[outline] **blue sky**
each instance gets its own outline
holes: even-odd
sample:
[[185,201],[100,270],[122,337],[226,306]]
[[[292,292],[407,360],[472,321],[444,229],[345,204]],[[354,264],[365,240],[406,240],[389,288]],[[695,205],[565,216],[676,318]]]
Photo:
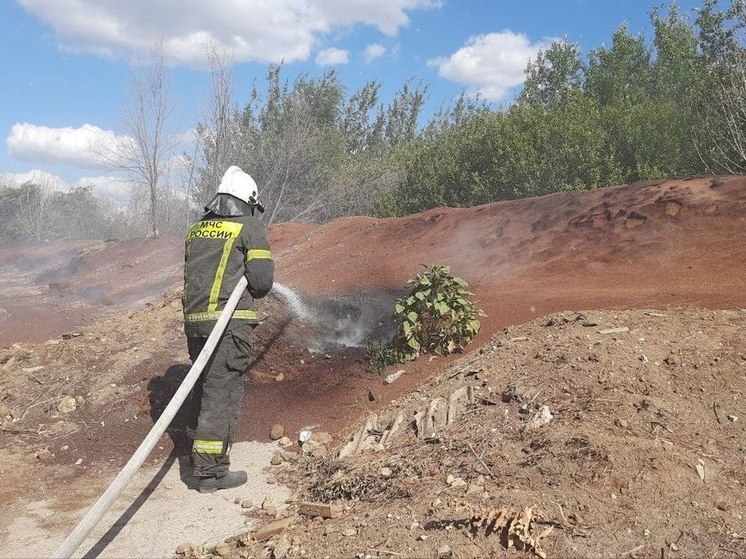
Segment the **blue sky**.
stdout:
[[[210,74],[205,68],[205,41],[231,51],[234,62],[234,100],[242,106],[254,79],[262,85],[268,63],[285,60],[285,76],[291,79],[299,73],[317,74],[334,67],[351,92],[370,79],[382,82],[384,95],[390,95],[410,78],[429,86],[428,112],[451,101],[463,91],[478,93],[498,105],[507,105],[520,88],[525,62],[552,39],[567,35],[570,41],[579,43],[583,52],[609,41],[613,31],[625,21],[632,32],[650,36],[649,12],[662,2],[647,0],[329,0],[5,0],[0,3],[0,72],[4,79],[0,109],[0,176],[17,183],[43,172],[62,188],[95,182],[100,193],[125,200],[124,188],[87,148],[91,143],[123,136],[122,114],[131,83],[131,63],[162,40],[171,71],[170,91],[179,130],[185,134],[204,116],[210,93]],[[683,0],[678,4],[691,18],[701,1]]]

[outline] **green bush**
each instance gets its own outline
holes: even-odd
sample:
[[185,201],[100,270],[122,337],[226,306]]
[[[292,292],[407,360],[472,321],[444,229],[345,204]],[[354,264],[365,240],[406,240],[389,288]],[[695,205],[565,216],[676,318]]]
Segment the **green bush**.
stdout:
[[408,360],[407,356],[391,345],[380,342],[370,342],[365,345],[370,369],[377,374],[381,374],[387,367],[394,364],[401,363]]
[[449,266],[436,265],[426,269],[407,282],[410,287],[410,293],[395,301],[394,320],[398,330],[390,344],[369,344],[367,348],[369,361],[372,369],[380,373],[386,366],[415,359],[419,355],[423,353],[442,355],[460,351],[473,340],[480,328],[479,316],[486,316],[467,298],[472,295],[464,279],[451,275]]

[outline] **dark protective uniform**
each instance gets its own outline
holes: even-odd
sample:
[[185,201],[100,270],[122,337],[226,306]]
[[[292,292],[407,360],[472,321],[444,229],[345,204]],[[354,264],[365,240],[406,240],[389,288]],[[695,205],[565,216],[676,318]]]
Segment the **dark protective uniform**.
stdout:
[[193,439],[192,456],[195,477],[220,476],[228,471],[230,447],[237,423],[244,392],[243,377],[247,370],[252,350],[251,331],[259,321],[254,308],[254,300],[265,296],[273,286],[274,264],[263,226],[255,214],[259,207],[245,202],[229,194],[218,194],[205,208],[207,213],[189,229],[186,236],[183,303],[185,325],[190,359],[196,360],[233,290],[243,274],[248,279],[248,286],[215,350],[190,395],[187,418],[187,435]]

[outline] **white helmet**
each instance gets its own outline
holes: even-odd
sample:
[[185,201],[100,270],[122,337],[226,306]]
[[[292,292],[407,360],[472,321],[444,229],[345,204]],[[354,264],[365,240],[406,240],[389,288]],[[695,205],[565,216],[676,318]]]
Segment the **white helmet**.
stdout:
[[247,203],[257,204],[258,200],[258,189],[256,184],[252,177],[236,166],[231,166],[226,171],[217,190],[218,194],[222,193],[232,195]]

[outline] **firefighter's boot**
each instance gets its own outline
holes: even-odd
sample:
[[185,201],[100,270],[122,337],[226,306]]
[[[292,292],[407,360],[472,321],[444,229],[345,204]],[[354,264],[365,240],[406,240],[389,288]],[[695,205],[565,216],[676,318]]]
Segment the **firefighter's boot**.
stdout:
[[221,489],[235,488],[244,484],[247,482],[247,472],[240,470],[238,471],[229,471],[217,476],[200,478],[198,488],[200,493],[211,493]]

